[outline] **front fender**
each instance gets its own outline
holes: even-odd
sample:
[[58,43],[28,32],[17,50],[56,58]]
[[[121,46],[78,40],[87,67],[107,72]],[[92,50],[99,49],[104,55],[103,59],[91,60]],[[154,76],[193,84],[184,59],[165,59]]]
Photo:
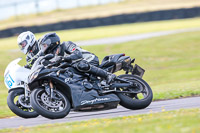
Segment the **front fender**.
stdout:
[[54,73],[50,73],[50,74],[43,76],[33,82],[29,84],[29,88],[31,92],[32,91],[36,88],[40,87],[41,85],[40,81],[41,82],[43,80],[51,80],[56,87],[56,89],[57,89],[63,92],[69,99],[70,101],[71,99],[71,90],[67,83],[65,82],[66,80],[65,81],[66,77],[65,76],[61,76],[57,77],[58,76]]
[[16,90],[24,90],[24,88],[22,87],[18,87],[16,88],[12,88],[8,90],[8,94],[9,93]]

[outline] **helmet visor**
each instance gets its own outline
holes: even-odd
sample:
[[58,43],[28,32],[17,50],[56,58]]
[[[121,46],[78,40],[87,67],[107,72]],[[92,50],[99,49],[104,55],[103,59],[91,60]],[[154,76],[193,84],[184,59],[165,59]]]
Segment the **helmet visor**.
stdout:
[[47,40],[40,44],[40,47],[43,52],[45,52],[47,50],[51,43],[51,41],[52,40],[48,39]]
[[41,46],[41,49],[44,53],[48,47],[49,46],[45,43],[44,42]]
[[22,50],[26,47],[27,43],[27,41],[26,40],[22,41],[22,42],[18,44],[21,50]]

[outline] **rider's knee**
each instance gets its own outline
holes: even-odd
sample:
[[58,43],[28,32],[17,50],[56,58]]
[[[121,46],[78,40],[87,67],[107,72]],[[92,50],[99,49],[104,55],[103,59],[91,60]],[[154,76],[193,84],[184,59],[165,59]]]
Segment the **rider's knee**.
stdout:
[[88,72],[89,71],[91,67],[89,63],[87,61],[83,60],[79,62],[76,67],[79,71],[84,72]]

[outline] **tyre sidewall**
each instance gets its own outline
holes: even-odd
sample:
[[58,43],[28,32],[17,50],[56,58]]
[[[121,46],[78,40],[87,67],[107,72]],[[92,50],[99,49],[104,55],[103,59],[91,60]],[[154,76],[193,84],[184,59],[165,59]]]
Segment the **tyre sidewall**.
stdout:
[[144,84],[147,88],[148,89],[148,93],[147,97],[144,97],[146,98],[140,100],[136,99],[133,99],[129,97],[124,95],[121,93],[117,93],[118,98],[119,96],[120,101],[120,105],[124,106],[126,108],[135,110],[137,109],[141,109],[145,108],[150,105],[150,102],[151,104],[153,98],[153,94],[151,89],[149,85],[145,82],[147,81],[145,81],[139,77],[134,75],[130,75],[124,74],[126,75],[122,75],[118,76],[119,78],[130,77],[137,80],[135,81],[139,81],[138,80]]
[[60,112],[51,112],[46,110],[42,107],[40,105],[36,99],[37,94],[41,91],[45,91],[44,90],[43,88],[37,88],[33,90],[31,94],[31,104],[34,110],[35,110],[41,115],[47,118],[52,119],[56,119],[63,118],[70,112],[71,106],[69,101],[67,97],[60,91],[58,92],[62,93],[63,97],[64,96],[67,103],[67,105],[66,109]]
[[23,118],[34,118],[38,116],[39,115],[36,111],[30,112],[24,111],[19,108],[14,102],[14,98],[17,96],[22,95],[20,94],[24,94],[24,88],[18,88],[20,89],[15,89],[8,93],[7,102],[8,106],[12,112],[19,116]]

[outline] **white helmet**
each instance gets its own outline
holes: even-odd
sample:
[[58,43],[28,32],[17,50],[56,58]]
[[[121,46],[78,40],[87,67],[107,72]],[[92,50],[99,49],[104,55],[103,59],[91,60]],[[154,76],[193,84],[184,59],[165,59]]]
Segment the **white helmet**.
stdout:
[[35,36],[32,32],[28,31],[24,32],[22,32],[18,37],[17,41],[21,51],[25,54],[29,53],[28,52],[33,46],[37,40],[36,40]]

